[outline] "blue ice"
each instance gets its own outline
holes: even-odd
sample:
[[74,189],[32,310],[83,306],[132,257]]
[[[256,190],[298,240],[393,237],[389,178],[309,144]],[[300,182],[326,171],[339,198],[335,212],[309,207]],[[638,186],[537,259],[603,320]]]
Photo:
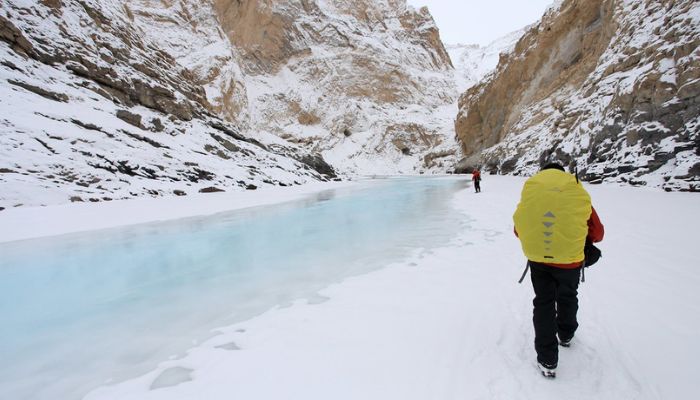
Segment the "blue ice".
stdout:
[[317,291],[347,277],[373,271],[409,255],[414,249],[432,247],[448,241],[460,227],[459,218],[449,206],[453,194],[467,185],[457,178],[395,178],[367,182],[354,189],[325,191],[301,201],[189,219],[32,240],[0,244],[0,393],[7,399],[78,399],[99,385],[141,375],[168,358],[211,336],[212,329],[248,319],[277,305],[288,304],[297,299],[317,299]]

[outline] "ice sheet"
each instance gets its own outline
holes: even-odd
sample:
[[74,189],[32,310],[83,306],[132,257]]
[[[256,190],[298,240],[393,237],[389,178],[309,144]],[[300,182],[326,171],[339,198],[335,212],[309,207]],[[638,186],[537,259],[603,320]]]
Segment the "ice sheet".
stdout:
[[[275,306],[285,306],[300,298],[317,303],[325,300],[315,294],[329,284],[379,268],[410,255],[417,249],[433,246],[445,241],[459,229],[459,221],[451,217],[449,198],[465,185],[465,180],[447,179],[392,179],[370,182],[353,189],[325,190],[305,200],[236,212],[57,237],[0,244],[0,314],[3,320],[0,350],[4,356],[0,376],[2,391],[13,398],[78,398],[92,388],[107,381],[118,381],[147,372],[163,361],[212,336],[212,328],[251,318]],[[183,374],[167,373],[152,384],[158,387],[175,386]]]

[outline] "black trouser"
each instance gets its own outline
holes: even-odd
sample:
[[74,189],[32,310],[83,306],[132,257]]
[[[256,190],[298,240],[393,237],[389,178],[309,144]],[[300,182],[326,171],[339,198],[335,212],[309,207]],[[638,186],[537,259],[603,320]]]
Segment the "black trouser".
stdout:
[[476,193],[480,192],[480,179],[479,181],[478,179],[474,181],[475,191]]
[[557,333],[562,341],[572,338],[578,326],[576,316],[578,308],[577,290],[579,284],[580,268],[572,269],[565,269],[547,266],[536,262],[530,262],[531,278],[535,294],[533,302],[533,321],[535,332],[535,349],[537,353],[537,361],[549,365],[556,366],[558,362],[558,348]]

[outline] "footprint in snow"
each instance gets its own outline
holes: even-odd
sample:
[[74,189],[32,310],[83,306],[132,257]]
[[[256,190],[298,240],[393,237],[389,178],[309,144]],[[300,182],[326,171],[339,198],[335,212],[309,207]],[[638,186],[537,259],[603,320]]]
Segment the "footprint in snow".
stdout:
[[232,351],[237,350],[241,350],[241,348],[234,342],[230,342],[228,343],[216,346],[215,347],[215,348],[227,350]]
[[171,367],[161,372],[159,376],[154,380],[150,387],[150,390],[155,390],[167,387],[175,386],[185,382],[192,381],[191,372],[192,374],[193,370],[188,368],[180,367]]

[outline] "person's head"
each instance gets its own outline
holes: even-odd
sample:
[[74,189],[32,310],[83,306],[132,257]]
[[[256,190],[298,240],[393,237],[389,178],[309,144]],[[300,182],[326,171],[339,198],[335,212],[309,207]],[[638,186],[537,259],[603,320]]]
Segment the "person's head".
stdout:
[[542,170],[555,169],[564,172],[566,172],[563,166],[560,164],[556,162],[551,162],[547,164],[540,170]]

